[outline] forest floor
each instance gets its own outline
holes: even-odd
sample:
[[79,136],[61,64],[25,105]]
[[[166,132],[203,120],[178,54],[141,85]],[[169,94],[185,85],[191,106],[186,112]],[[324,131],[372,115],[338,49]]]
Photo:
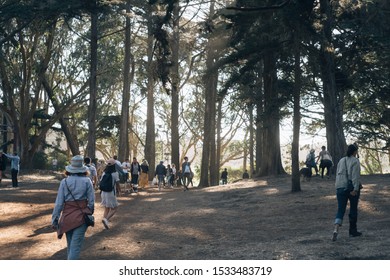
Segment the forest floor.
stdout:
[[[100,205],[100,194],[96,191],[95,227],[88,229],[81,258],[91,260],[107,259],[116,260],[271,260],[340,260],[345,259],[390,260],[390,175],[362,176],[363,189],[359,206],[358,229],[363,232],[363,237],[353,238],[348,236],[348,222],[347,213],[345,218],[346,224],[340,230],[339,239],[335,242],[331,241],[334,217],[337,209],[334,185],[334,178],[326,179],[314,176],[310,182],[302,182],[302,192],[291,193],[291,176],[287,176],[262,178],[255,180],[240,181],[227,185],[204,188],[190,187],[190,191],[184,193],[183,188],[165,189],[160,192],[153,186],[143,189],[137,194],[126,194],[118,198],[120,204],[117,214],[113,217],[110,230],[106,230],[101,223],[102,209]],[[66,238],[58,239],[50,227],[51,215],[61,175],[36,173],[20,175],[20,187],[12,189],[10,179],[4,179],[0,187],[0,260],[49,260],[66,259]]]

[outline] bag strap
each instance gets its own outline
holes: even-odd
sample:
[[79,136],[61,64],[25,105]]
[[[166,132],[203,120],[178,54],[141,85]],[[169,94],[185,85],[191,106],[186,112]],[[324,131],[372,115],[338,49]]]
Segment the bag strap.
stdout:
[[344,158],[344,159],[346,170],[347,180],[349,180],[349,177],[347,164],[346,159],[347,161],[347,157]]
[[84,213],[82,210],[82,209],[77,201],[70,190],[68,184],[67,185],[67,181],[65,178],[65,184],[69,192],[79,208],[83,215]]

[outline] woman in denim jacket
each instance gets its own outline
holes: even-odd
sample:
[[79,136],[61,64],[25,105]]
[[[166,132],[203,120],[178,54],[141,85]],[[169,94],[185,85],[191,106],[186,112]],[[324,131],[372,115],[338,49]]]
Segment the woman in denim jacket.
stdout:
[[[350,205],[349,220],[350,224],[349,231],[349,235],[352,237],[362,236],[362,233],[357,231],[358,201],[359,201],[361,184],[360,183],[360,163],[358,157],[358,149],[357,145],[353,144],[348,146],[347,152],[347,156],[340,160],[337,166],[336,179],[335,183],[338,206],[338,210],[336,216],[334,224],[335,224],[332,240],[336,242],[339,228],[342,226],[345,210],[349,199]],[[348,180],[352,181],[353,189],[348,189]]]
[[94,205],[95,199],[94,190],[91,179],[88,175],[88,168],[83,163],[83,157],[78,155],[71,158],[71,165],[65,167],[67,178],[62,180],[59,187],[54,209],[52,215],[52,225],[57,231],[58,238],[61,239],[64,233],[66,234],[67,244],[67,259],[70,260],[79,259],[82,246],[87,228],[84,217],[84,213],[89,214],[93,214],[94,210]]

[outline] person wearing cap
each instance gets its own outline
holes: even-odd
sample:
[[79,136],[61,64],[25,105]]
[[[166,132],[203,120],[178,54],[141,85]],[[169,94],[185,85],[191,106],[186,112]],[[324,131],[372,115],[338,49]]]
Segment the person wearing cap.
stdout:
[[11,160],[11,170],[12,186],[14,187],[18,187],[18,175],[20,168],[20,158],[16,152],[12,155],[5,153],[3,154]]
[[[347,155],[340,160],[337,166],[335,185],[338,207],[334,223],[334,231],[332,237],[333,242],[337,240],[338,232],[343,223],[343,219],[348,202],[349,201],[350,208],[349,215],[349,235],[352,237],[362,236],[362,233],[357,231],[358,203],[360,195],[360,190],[362,187],[360,181],[360,163],[358,157],[358,148],[356,144],[348,145]],[[348,188],[348,180],[352,181],[353,188],[352,190]]]
[[106,163],[106,167],[102,175],[102,179],[106,173],[111,173],[113,186],[113,190],[110,192],[101,191],[101,204],[104,208],[104,210],[102,222],[105,228],[108,229],[110,228],[110,219],[114,216],[117,211],[118,203],[116,196],[117,189],[119,189],[119,181],[120,181],[118,172],[116,170],[116,163],[115,159],[111,158]]
[[83,163],[83,156],[77,155],[71,159],[70,165],[66,166],[66,170],[65,174],[67,177],[61,180],[52,214],[52,225],[57,231],[57,236],[60,240],[65,232],[67,242],[67,259],[72,260],[79,259],[87,228],[84,217],[84,213],[89,214],[94,214],[94,209],[95,197],[92,183],[88,175],[88,169]]

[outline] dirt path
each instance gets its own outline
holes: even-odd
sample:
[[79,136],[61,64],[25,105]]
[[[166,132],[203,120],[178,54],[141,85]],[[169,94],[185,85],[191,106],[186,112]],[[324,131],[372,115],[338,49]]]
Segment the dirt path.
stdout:
[[[144,259],[148,260],[169,259],[189,260],[232,259],[294,259],[298,260],[315,259],[390,259],[390,195],[390,175],[362,176],[364,186],[361,197],[358,227],[365,234],[359,238],[349,238],[347,225],[342,228],[337,243],[330,240],[336,208],[333,179],[313,178],[311,182],[303,182],[301,193],[290,193],[290,176],[275,178],[265,178],[255,181],[243,181],[228,185],[206,188],[194,188],[185,193],[179,188],[158,192],[156,188],[141,190],[138,194],[126,195],[119,198],[120,206],[118,213],[112,220],[112,228],[106,231],[101,223],[102,209],[99,205],[101,196],[96,192],[96,227],[89,228],[81,259]],[[54,176],[42,175],[23,175],[21,179],[20,187],[16,189],[9,187],[10,183],[4,180],[0,188],[0,258],[9,260],[66,259],[66,244],[65,237],[61,240],[56,239],[56,234],[48,227],[59,182]]]

